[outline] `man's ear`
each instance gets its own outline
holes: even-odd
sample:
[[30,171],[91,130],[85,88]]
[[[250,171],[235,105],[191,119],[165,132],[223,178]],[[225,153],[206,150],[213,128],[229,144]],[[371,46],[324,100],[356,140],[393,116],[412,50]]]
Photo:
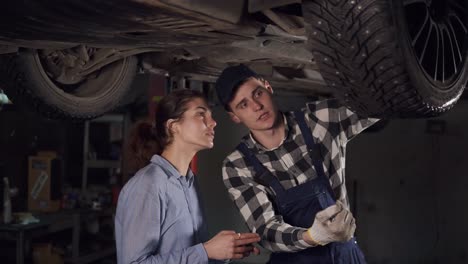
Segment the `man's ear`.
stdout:
[[241,120],[232,112],[228,112],[229,115],[232,121],[236,123],[241,123]]
[[267,80],[264,80],[264,85],[267,90],[271,93],[273,94],[273,90],[271,85],[270,84]]

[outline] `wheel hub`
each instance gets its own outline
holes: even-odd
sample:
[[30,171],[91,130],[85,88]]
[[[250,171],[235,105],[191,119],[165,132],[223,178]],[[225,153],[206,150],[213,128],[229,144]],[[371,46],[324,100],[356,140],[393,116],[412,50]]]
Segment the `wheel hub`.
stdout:
[[[49,77],[55,81],[61,84],[68,85],[72,85],[77,84],[84,80],[85,76],[80,75],[79,73],[83,68],[87,61],[82,57],[80,53],[76,52],[75,49],[65,49],[63,50],[54,50],[50,51],[46,50],[40,53],[41,62],[45,64]],[[85,58],[89,58],[88,54]]]

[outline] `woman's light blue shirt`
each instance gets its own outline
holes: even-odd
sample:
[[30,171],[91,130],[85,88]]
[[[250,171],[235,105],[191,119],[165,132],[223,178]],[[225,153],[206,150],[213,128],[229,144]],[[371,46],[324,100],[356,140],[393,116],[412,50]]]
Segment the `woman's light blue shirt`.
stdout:
[[201,243],[205,241],[206,230],[201,206],[193,173],[190,170],[187,176],[181,176],[172,164],[159,155],[153,155],[150,164],[142,169],[125,184],[119,196],[115,221],[115,231],[117,251],[117,259],[119,264],[139,263],[168,264],[189,264],[208,263],[207,253]]

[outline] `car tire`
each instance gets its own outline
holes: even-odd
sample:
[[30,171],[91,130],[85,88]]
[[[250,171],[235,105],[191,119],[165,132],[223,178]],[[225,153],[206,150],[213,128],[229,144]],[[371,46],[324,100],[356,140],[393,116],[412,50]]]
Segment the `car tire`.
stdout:
[[137,57],[130,56],[105,66],[93,73],[93,76],[73,86],[72,89],[55,81],[47,74],[47,70],[41,60],[38,50],[21,50],[18,54],[11,54],[0,56],[0,76],[4,82],[2,86],[15,105],[19,105],[21,109],[26,109],[36,112],[49,119],[86,120],[94,118],[104,114],[119,106],[121,102],[125,100],[137,70]]
[[303,0],[303,11],[309,42],[309,47],[324,79],[337,95],[349,108],[362,115],[385,118],[392,117],[426,117],[438,115],[452,108],[462,93],[468,79],[468,0],[415,0],[411,1],[393,0]]

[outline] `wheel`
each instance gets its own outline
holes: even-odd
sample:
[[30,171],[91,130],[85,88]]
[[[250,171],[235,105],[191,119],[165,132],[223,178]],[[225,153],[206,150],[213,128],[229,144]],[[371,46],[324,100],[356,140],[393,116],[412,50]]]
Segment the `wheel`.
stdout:
[[437,115],[451,109],[462,93],[468,79],[468,1],[463,0],[303,0],[303,13],[309,40],[309,45],[324,79],[336,91],[336,96],[352,109],[362,115],[381,117],[424,117]]
[[[14,55],[5,55],[0,58],[0,75],[4,83],[3,87],[15,105],[31,110],[51,119],[66,119],[85,120],[99,116],[117,107],[126,97],[137,70],[137,58],[132,56],[124,58],[93,70],[84,71],[82,66],[86,63],[79,59],[75,49],[55,51],[37,50],[26,50]],[[86,53],[88,60],[97,49],[88,49]]]

